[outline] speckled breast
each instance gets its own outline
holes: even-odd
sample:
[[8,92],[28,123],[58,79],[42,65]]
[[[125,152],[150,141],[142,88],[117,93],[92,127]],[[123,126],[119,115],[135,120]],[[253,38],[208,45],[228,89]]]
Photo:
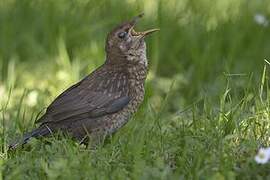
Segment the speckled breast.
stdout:
[[116,113],[111,115],[108,118],[106,123],[107,127],[107,134],[110,134],[114,132],[118,129],[120,128],[127,123],[131,116],[132,115],[138,110],[139,106],[143,101],[145,92],[144,85],[147,73],[147,67],[141,64],[138,64],[140,65],[128,67],[129,71],[130,71],[128,81],[129,86],[129,90],[128,95],[132,98],[128,105],[119,112]]

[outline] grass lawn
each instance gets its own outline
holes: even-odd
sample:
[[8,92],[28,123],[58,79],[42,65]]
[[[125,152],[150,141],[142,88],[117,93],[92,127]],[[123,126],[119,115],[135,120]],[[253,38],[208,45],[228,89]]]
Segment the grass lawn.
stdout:
[[[7,0],[0,3],[0,179],[160,179],[211,179],[215,180],[232,179],[270,179],[270,163],[258,164],[254,159],[260,147],[270,147],[270,93],[269,89],[270,55],[270,5],[269,1],[227,0],[214,1],[210,0],[187,1],[183,0],[136,1],[130,0],[121,1],[75,0],[71,1],[63,0],[56,1],[50,0]],[[138,14],[144,10],[145,14],[137,29],[160,27],[161,31],[146,39],[150,67],[146,85],[146,94],[144,102],[137,113],[121,130],[106,139],[95,148],[86,147],[62,135],[32,141],[22,149],[11,152],[6,151],[8,143],[37,126],[34,122],[52,100],[65,89],[102,64],[105,56],[104,45],[106,34],[117,24]]]

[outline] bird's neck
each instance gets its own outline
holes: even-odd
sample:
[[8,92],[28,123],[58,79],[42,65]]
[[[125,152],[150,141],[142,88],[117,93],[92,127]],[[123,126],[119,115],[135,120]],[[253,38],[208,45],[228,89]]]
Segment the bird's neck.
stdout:
[[113,71],[117,71],[121,73],[125,73],[133,83],[135,86],[140,84],[144,85],[144,82],[147,76],[148,64],[146,56],[146,48],[142,48],[135,50],[131,50],[124,54],[118,53],[114,53],[110,51],[110,53],[107,53],[106,65],[110,67]]
[[144,64],[140,63],[135,63],[137,64],[131,63],[120,63],[116,64],[106,63],[104,65],[107,72],[111,72],[111,74],[114,74],[116,79],[115,80],[116,82],[120,80],[121,81],[126,84],[128,88],[126,93],[131,97],[133,98],[138,97],[139,99],[135,100],[139,102],[143,101],[144,91],[144,87],[145,81],[147,74],[147,68]]
[[147,72],[148,70],[147,65],[138,61],[136,62],[127,62],[127,60],[126,59],[124,63],[113,63],[106,61],[104,65],[102,66],[106,66],[106,69],[113,72],[118,73],[122,73],[126,74],[129,78],[137,80],[142,80],[146,78]]
[[147,70],[148,63],[146,55],[146,48],[144,45],[143,47],[135,50],[133,49],[128,50],[126,53],[122,53],[118,51],[107,51],[106,54],[106,64],[117,65],[119,66],[121,64],[126,65],[137,66],[137,65],[141,67],[141,65],[145,67]]

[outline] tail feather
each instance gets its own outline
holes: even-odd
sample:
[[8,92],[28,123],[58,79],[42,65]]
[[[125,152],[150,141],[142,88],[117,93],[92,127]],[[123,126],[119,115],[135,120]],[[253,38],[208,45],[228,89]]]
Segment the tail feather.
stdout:
[[25,134],[23,136],[21,139],[19,139],[13,143],[12,142],[9,146],[9,150],[13,150],[18,148],[19,146],[23,146],[23,145],[28,143],[30,139],[34,137],[34,138],[46,136],[46,135],[51,134],[51,130],[47,126],[43,126],[38,128],[32,131]]

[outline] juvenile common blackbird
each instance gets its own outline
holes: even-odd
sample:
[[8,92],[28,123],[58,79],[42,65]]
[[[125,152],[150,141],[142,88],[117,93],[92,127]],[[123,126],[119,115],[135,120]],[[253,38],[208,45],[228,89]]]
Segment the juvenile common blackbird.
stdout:
[[89,140],[89,136],[94,140],[113,133],[125,124],[133,113],[137,111],[138,107],[143,101],[145,92],[144,85],[147,73],[147,68],[146,47],[144,37],[159,29],[153,29],[142,32],[135,32],[134,27],[138,20],[144,14],[141,14],[130,21],[123,23],[115,28],[108,34],[106,42],[106,62],[89,75],[69,88],[57,97],[48,107],[45,114],[38,120],[40,126],[36,129],[24,135],[22,139],[10,145],[9,148],[13,149],[28,142],[33,137],[42,137],[50,135],[55,132],[60,131],[67,133],[82,143]]

